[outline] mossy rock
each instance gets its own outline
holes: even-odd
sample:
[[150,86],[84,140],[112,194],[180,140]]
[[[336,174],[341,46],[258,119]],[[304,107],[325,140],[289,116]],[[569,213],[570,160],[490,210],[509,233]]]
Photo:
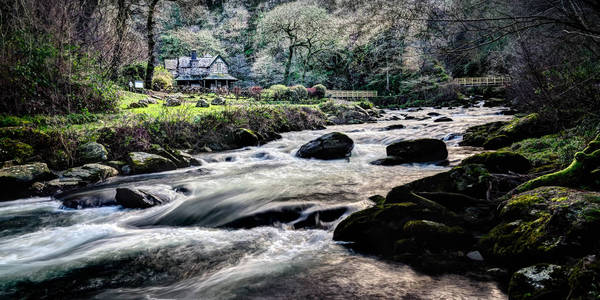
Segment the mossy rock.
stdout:
[[482,147],[485,142],[490,138],[490,135],[498,131],[499,129],[508,124],[508,122],[495,122],[481,125],[468,128],[466,132],[463,137],[463,140],[458,144],[462,146],[467,146]]
[[600,296],[600,253],[596,253],[596,255],[591,255],[584,257],[577,262],[574,267],[570,270],[568,280],[570,291],[569,293],[571,297],[570,299],[598,299]]
[[93,163],[105,161],[108,159],[108,152],[103,145],[96,142],[89,142],[79,146],[77,150],[78,156],[78,161],[85,164],[88,163]]
[[499,173],[505,173],[512,172],[524,174],[531,169],[531,163],[523,156],[516,153],[505,151],[498,151],[496,152],[491,152],[481,153],[467,158],[462,161],[460,165],[477,164],[483,164],[489,172]]
[[0,161],[4,161],[15,160],[20,162],[34,155],[34,151],[33,147],[25,143],[9,138],[0,138]]
[[71,158],[64,150],[55,150],[48,154],[47,162],[50,168],[54,169],[55,170],[64,170],[68,168],[71,164],[72,159]]
[[10,200],[30,195],[28,188],[35,182],[48,180],[56,177],[49,169],[45,163],[38,163],[40,162],[30,164],[7,167],[0,169],[0,185],[3,189],[0,195],[0,201]]
[[240,148],[250,146],[258,146],[261,140],[260,135],[253,131],[249,129],[245,128],[238,128],[231,133],[230,138],[230,143],[233,148]]
[[521,269],[515,272],[512,277],[509,284],[509,298],[517,300],[538,299],[565,299],[568,294],[568,289],[565,268],[561,266],[552,264],[539,264]]
[[400,203],[386,204],[367,209],[353,214],[341,222],[336,228],[334,232],[334,240],[353,242],[352,247],[362,251],[389,256],[394,255],[395,244],[397,240],[414,237],[414,233],[405,231],[404,228],[407,222],[415,220],[427,220],[439,223],[448,224],[454,226],[461,221],[453,214],[446,210],[437,210],[410,202],[404,202]]
[[13,139],[24,143],[30,145],[35,148],[41,149],[49,146],[51,140],[48,134],[36,129],[28,127],[5,127],[0,129],[0,137]]
[[421,248],[434,249],[460,249],[471,242],[471,237],[461,226],[449,226],[442,223],[426,220],[413,220],[405,223],[403,227],[404,233],[413,237],[415,241],[419,244]]
[[132,170],[132,174],[141,174],[159,172],[173,170],[177,168],[176,164],[172,161],[164,157],[158,155],[142,152],[131,152],[128,156],[128,163]]
[[486,256],[505,264],[512,265],[520,265],[524,263],[564,260],[568,257],[578,257],[600,247],[597,237],[597,229],[600,224],[600,193],[582,191],[559,187],[543,187],[513,196],[502,209],[500,215],[501,223],[492,229],[480,242],[481,247]]
[[505,134],[500,134],[502,135],[497,135],[490,138],[486,140],[483,144],[483,148],[487,150],[494,150],[509,146],[513,143],[513,139]]

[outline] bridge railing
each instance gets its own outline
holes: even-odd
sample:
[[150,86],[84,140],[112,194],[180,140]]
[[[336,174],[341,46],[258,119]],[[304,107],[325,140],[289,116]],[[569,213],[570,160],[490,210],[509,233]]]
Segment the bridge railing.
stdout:
[[330,98],[350,98],[355,99],[366,98],[370,98],[377,97],[377,91],[363,91],[341,90],[329,90],[328,89],[327,94]]
[[505,85],[510,83],[510,78],[502,76],[490,76],[486,77],[477,77],[455,78],[454,83],[464,86],[480,86],[501,85]]

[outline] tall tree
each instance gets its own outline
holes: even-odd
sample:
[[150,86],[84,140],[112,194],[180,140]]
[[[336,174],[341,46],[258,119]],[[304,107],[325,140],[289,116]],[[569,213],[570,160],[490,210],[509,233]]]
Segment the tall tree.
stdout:
[[259,45],[266,48],[275,47],[286,49],[286,54],[285,69],[283,79],[286,85],[290,83],[290,74],[293,60],[298,51],[302,49],[307,50],[305,59],[307,68],[308,67],[314,55],[318,54],[327,45],[327,41],[330,36],[327,31],[331,29],[330,17],[325,9],[312,4],[308,5],[302,2],[290,2],[276,7],[270,11],[260,20],[258,25]]
[[154,74],[155,62],[156,58],[154,49],[156,44],[154,33],[154,29],[156,22],[154,17],[156,5],[158,4],[159,0],[150,0],[148,4],[148,12],[146,28],[147,28],[147,47],[148,55],[146,73],[145,80],[145,84],[146,88],[150,88],[152,85],[152,79]]
[[125,35],[127,28],[127,24],[130,14],[130,8],[133,3],[126,0],[116,0],[117,10],[117,16],[115,22],[115,29],[116,41],[113,48],[113,53],[110,64],[110,73],[111,79],[116,80],[118,76],[118,72],[121,61],[123,46]]

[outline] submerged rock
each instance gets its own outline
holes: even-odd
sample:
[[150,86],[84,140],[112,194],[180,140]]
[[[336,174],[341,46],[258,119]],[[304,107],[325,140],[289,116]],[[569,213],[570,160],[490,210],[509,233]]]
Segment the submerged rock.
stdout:
[[164,157],[155,154],[151,154],[143,152],[131,152],[128,156],[128,163],[131,168],[132,174],[141,174],[159,172],[173,170],[177,168],[176,164],[172,161]]
[[385,131],[389,131],[394,130],[401,129],[405,128],[405,126],[401,124],[393,124],[395,125],[390,125],[385,127],[380,130]]
[[115,200],[117,204],[123,206],[124,208],[141,209],[155,206],[165,204],[173,200],[168,194],[163,193],[159,193],[156,191],[151,191],[147,189],[139,188],[117,188],[116,193]]
[[435,118],[434,122],[451,122],[454,120],[448,117],[441,117],[436,119]]
[[322,136],[302,146],[296,154],[297,157],[306,158],[314,158],[327,160],[334,159],[339,159],[349,157],[354,146],[353,140],[343,133],[334,132]]
[[40,162],[23,165],[19,165],[7,167],[0,169],[0,185],[3,189],[0,195],[0,201],[12,200],[21,197],[27,196],[31,193],[27,190],[34,182],[48,180],[56,177],[49,169],[45,163],[38,163]]

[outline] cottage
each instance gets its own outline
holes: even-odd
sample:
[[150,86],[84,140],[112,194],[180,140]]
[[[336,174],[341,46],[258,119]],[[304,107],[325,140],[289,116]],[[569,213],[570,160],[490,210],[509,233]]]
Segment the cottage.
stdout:
[[238,79],[228,74],[228,64],[220,55],[214,56],[208,54],[198,59],[196,51],[192,51],[190,57],[184,56],[177,59],[166,59],[164,63],[167,70],[172,73],[178,85],[184,85],[214,89],[223,88],[229,88],[231,84],[238,80]]

